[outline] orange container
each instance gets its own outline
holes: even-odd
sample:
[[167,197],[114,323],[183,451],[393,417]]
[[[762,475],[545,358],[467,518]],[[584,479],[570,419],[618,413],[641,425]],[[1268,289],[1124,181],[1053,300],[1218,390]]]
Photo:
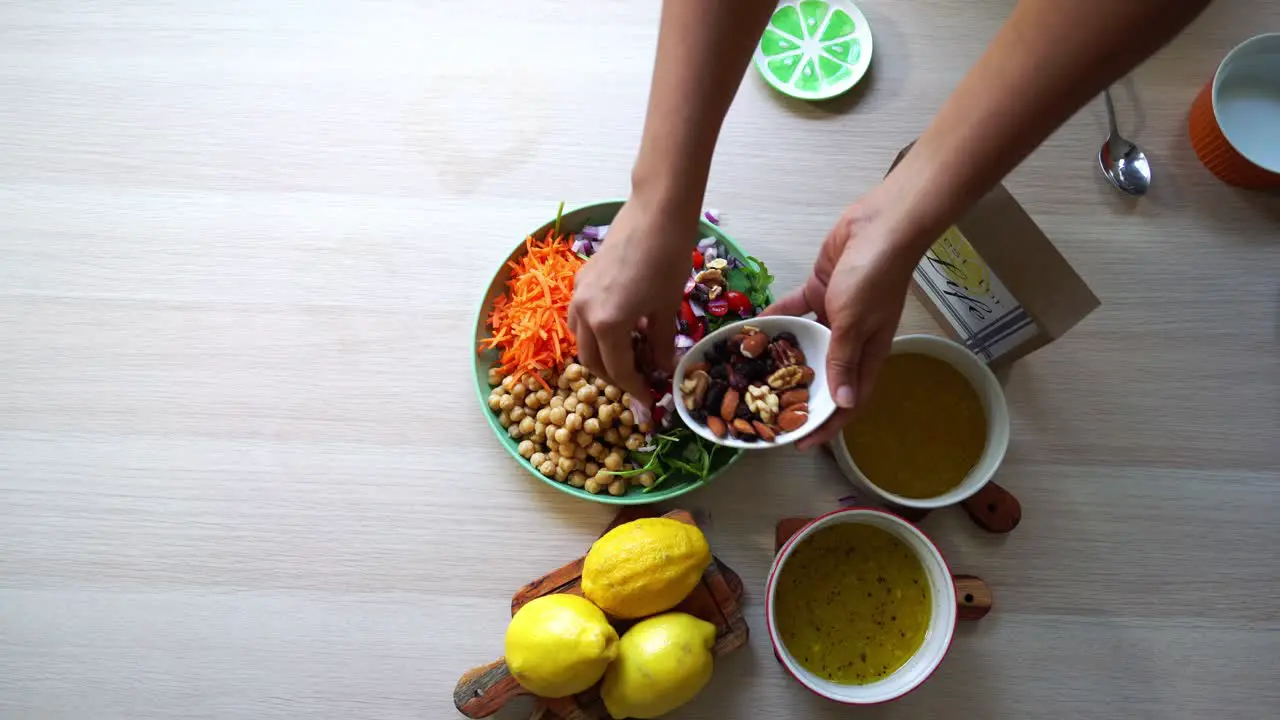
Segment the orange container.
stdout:
[[1206,168],[1225,183],[1241,187],[1259,189],[1280,188],[1280,33],[1256,36],[1237,46],[1223,60],[1212,79],[1206,83],[1192,103],[1188,122],[1191,145]]

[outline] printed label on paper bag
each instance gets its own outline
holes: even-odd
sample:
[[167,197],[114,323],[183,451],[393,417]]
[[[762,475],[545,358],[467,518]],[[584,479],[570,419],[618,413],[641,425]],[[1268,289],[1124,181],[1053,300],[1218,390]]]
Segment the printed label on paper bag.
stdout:
[[918,285],[939,309],[966,347],[989,362],[1037,335],[1037,327],[1034,320],[1014,298],[981,258],[961,232],[953,225],[927,251],[913,273]]

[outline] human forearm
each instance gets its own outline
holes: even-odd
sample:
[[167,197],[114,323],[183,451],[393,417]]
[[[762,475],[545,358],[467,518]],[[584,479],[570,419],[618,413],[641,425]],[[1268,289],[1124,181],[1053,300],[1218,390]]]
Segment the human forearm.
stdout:
[[774,0],[664,0],[656,61],[641,146],[633,172],[633,196],[677,213],[696,214],[703,198],[713,152],[723,120],[740,84],[762,30],[776,4]]
[[903,254],[915,261],[937,234],[959,216],[1093,96],[1169,41],[1209,4],[1206,0],[1022,0],[982,57],[962,81],[909,154],[877,191],[890,215],[889,222],[902,231],[893,234],[906,239]]

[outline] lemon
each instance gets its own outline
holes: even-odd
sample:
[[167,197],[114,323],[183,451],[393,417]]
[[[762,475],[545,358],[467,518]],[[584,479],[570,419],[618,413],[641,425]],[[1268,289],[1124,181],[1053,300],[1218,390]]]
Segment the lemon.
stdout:
[[715,642],[716,630],[714,625],[684,613],[673,612],[653,617],[638,623],[625,633],[619,643],[617,659],[608,667],[601,689],[601,696],[610,715],[617,720],[628,718],[656,718],[690,701],[703,689],[712,676],[713,660],[711,649]]
[[606,612],[616,617],[628,619],[644,617],[671,609],[679,603],[694,589],[711,560],[711,553],[705,537],[696,526],[665,518],[644,518],[618,526],[595,542],[585,559],[581,584],[584,595]]
[[815,100],[831,98],[848,90],[864,76],[871,61],[872,41],[869,25],[860,10],[849,0],[788,0],[776,9],[755,52],[755,65],[766,81],[779,92],[802,99]]
[[554,594],[538,598],[523,606],[510,621],[505,639],[505,661],[512,675],[524,688],[537,695],[552,698],[565,697],[588,689],[600,679],[609,663],[617,656],[618,635],[600,609],[581,597],[562,594]]

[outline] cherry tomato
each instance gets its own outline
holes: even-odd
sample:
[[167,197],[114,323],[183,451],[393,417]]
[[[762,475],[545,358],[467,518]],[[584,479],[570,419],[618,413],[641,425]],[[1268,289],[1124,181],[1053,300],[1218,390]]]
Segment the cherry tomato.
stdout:
[[752,304],[748,296],[738,291],[730,290],[725,293],[725,299],[728,304],[729,309],[739,314],[751,313],[753,309]]
[[684,300],[681,305],[679,318],[687,327],[691,327],[697,324],[698,319],[694,313],[691,305],[688,300]]
[[722,317],[729,311],[730,307],[729,301],[722,297],[708,301],[705,308],[708,314],[718,317]]
[[692,265],[695,270],[699,270],[703,268],[704,264],[704,255],[699,251],[695,249],[692,252]]

